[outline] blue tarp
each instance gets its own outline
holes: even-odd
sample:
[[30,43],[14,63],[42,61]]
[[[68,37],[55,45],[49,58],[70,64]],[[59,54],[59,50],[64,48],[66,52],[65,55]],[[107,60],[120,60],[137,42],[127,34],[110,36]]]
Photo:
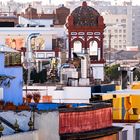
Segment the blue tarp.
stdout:
[[34,104],[36,103],[31,103],[30,105],[32,109],[34,107],[38,110],[45,111],[56,110],[60,108],[66,107],[67,104],[68,106],[68,104],[72,106],[74,108],[81,106],[86,106],[90,104],[80,103],[42,103]]

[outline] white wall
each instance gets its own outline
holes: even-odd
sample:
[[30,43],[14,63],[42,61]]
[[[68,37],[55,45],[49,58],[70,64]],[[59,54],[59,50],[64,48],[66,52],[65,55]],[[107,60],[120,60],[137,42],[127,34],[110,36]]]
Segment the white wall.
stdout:
[[53,19],[46,19],[48,20],[44,19],[33,19],[35,20],[31,20],[39,25],[45,25],[45,27],[51,27],[49,26],[53,24]]
[[29,24],[41,25],[45,25],[45,27],[51,27],[49,26],[53,24],[53,19],[32,19],[30,20],[21,16],[19,16],[19,24],[25,24],[26,27],[28,23]]
[[52,35],[46,35],[45,38],[45,49],[48,50],[52,50]]
[[[51,95],[52,97],[52,102],[59,103],[89,103],[89,99],[91,98],[91,87],[70,87],[72,86],[68,87],[64,86],[63,89],[64,90],[56,90],[56,86],[28,86],[27,89],[30,93],[31,89],[38,90],[39,90],[39,91],[41,95],[42,96],[47,95]],[[24,90],[23,91],[24,97],[26,94],[26,87],[23,87]]]
[[91,66],[93,70],[93,78],[96,79],[102,79],[100,80],[104,81],[104,64],[92,64]]
[[56,86],[52,86],[48,87],[48,94],[53,96],[52,97],[53,102],[62,103],[89,103],[89,99],[91,98],[91,88],[89,87],[63,87],[63,90],[56,90]]
[[55,38],[60,37],[60,38],[66,36],[66,31],[63,27],[59,28],[51,27],[16,27],[12,28],[14,27],[10,28],[6,27],[7,28],[0,28],[0,34],[1,38],[0,43],[1,44],[5,45],[5,38],[8,37],[22,37],[26,39],[30,34],[34,33],[38,33],[45,38],[46,42],[45,43],[45,49],[50,50],[51,50],[52,46],[52,38],[55,37]]
[[39,139],[40,140],[59,140],[59,112],[57,112],[53,111],[53,112],[44,113],[40,114],[42,115],[36,114],[35,121],[35,128],[40,130],[38,130],[39,134],[38,132],[39,136],[38,135]]

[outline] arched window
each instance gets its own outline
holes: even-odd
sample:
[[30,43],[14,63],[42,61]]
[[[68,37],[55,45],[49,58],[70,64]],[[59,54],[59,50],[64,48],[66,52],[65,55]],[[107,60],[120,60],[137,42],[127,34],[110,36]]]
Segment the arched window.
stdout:
[[76,41],[75,40],[74,45],[73,49],[74,47],[74,52],[77,53],[81,53],[82,51],[82,45],[81,41]]
[[97,41],[91,41],[89,44],[89,52],[90,56],[97,56],[98,54],[98,45]]

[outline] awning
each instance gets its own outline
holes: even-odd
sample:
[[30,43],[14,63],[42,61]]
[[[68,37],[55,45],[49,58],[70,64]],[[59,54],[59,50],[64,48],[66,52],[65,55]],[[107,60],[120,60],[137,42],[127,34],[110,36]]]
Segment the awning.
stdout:
[[15,53],[19,51],[13,49],[9,47],[4,45],[0,45],[0,52],[6,53],[7,52],[11,53],[9,52],[13,53],[11,52]]
[[15,78],[16,78],[16,77],[8,75],[2,74],[0,74],[0,81],[3,80],[10,79],[11,80]]

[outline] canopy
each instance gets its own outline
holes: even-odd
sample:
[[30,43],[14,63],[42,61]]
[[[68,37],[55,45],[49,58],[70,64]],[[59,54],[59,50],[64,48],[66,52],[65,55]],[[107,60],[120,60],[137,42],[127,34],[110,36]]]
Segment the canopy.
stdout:
[[5,52],[3,53],[10,52],[18,52],[18,51],[13,49],[9,47],[4,45],[0,45],[0,52]]

